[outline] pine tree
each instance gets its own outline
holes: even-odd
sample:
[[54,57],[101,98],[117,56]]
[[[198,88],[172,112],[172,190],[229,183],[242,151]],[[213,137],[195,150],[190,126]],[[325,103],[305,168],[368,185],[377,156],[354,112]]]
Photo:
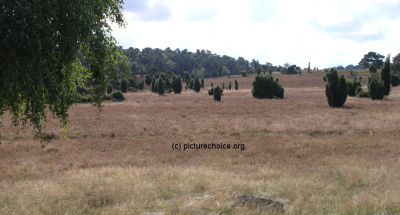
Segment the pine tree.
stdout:
[[235,90],[238,90],[238,82],[235,78]]
[[201,82],[201,88],[205,89],[204,88],[204,79],[202,77]]
[[231,82],[229,82],[228,87],[229,90],[231,90],[231,89],[232,85],[231,87]]

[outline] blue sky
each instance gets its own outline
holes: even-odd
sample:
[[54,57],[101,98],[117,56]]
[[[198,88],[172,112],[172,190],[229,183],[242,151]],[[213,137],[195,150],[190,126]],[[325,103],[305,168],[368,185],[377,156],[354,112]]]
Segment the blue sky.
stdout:
[[340,65],[357,64],[366,52],[374,51],[384,55],[390,54],[395,55],[400,52],[400,0],[394,0],[288,0],[185,0],[125,0],[123,13],[128,25],[122,30],[113,25],[113,35],[124,48],[133,47],[141,49],[147,47],[156,48],[187,49],[194,52],[198,49],[206,49],[221,55],[228,55],[236,58],[241,56],[248,60],[256,59],[262,63],[269,62],[275,65],[281,65],[286,62],[306,68],[310,60],[312,67],[318,67],[322,68]]

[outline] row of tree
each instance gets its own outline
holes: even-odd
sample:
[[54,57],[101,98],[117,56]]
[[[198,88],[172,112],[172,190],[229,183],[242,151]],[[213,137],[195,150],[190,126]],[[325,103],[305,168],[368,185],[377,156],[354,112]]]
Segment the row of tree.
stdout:
[[399,76],[393,72],[394,64],[390,64],[390,55],[388,55],[384,63],[383,63],[380,76],[377,73],[377,68],[380,64],[379,62],[374,60],[369,66],[370,75],[368,78],[367,84],[368,90],[364,91],[362,88],[361,82],[356,78],[351,82],[347,82],[343,74],[339,76],[335,68],[331,68],[331,70],[326,72],[324,77],[326,92],[328,103],[330,107],[342,107],[344,104],[348,96],[366,97],[370,97],[372,100],[383,99],[385,95],[390,95],[391,86],[397,86],[399,83]]

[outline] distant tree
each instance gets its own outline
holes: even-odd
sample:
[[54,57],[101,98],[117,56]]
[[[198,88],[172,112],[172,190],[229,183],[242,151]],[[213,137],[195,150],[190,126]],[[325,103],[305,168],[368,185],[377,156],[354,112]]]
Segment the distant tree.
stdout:
[[163,95],[165,91],[165,84],[164,80],[160,78],[161,79],[158,79],[157,91],[159,95]]
[[343,107],[347,97],[347,82],[343,74],[339,77],[337,73],[337,69],[331,68],[331,70],[326,73],[324,77],[324,81],[326,82],[325,86],[326,90],[326,94],[329,106],[332,107]]
[[152,77],[151,88],[152,93],[153,92],[157,92],[156,87],[156,80],[154,76]]
[[121,82],[121,91],[124,93],[126,93],[128,88],[128,84],[126,79],[123,79]]
[[392,60],[393,62],[392,66],[395,73],[400,73],[400,53],[398,54],[394,57],[393,58]]
[[398,74],[394,74],[392,71],[391,76],[391,83],[392,87],[396,87],[398,86],[400,82],[399,76]]
[[381,79],[377,74],[371,74],[371,75],[368,79],[368,83],[369,93],[372,100],[381,100],[384,98],[385,92],[385,88],[384,83]]
[[222,66],[219,66],[218,73],[218,77],[222,77],[222,70],[223,70]]
[[225,89],[225,85],[226,84],[222,83],[222,89]]
[[221,101],[222,89],[217,85],[218,86],[214,88],[213,92],[213,96],[215,101]]
[[178,94],[181,93],[182,89],[182,81],[180,76],[174,75],[172,81],[172,86],[174,93]]
[[377,71],[376,67],[374,66],[376,65],[371,64],[369,67],[369,72],[373,74],[375,74]]
[[214,69],[211,74],[212,77],[214,78],[218,77],[218,71]]
[[348,96],[356,96],[356,91],[357,87],[361,87],[361,83],[356,79],[358,78],[355,78],[354,81],[350,82],[350,80],[347,84],[347,91]]
[[310,67],[310,61],[308,64],[308,72],[310,73],[311,72]]
[[235,78],[235,90],[238,90],[238,82]]
[[201,88],[205,89],[204,88],[204,79],[202,77],[201,82]]
[[201,84],[198,78],[199,77],[196,77],[194,83],[194,91],[196,92],[200,92],[201,86]]
[[107,87],[107,94],[111,94],[113,89],[112,85],[110,84],[108,84]]
[[368,68],[371,66],[369,65],[373,65],[378,69],[380,69],[381,68],[383,64],[383,60],[384,56],[378,53],[374,52],[368,52],[368,53],[364,55],[364,57],[360,60],[359,65],[363,66],[364,68]]
[[229,82],[228,86],[228,90],[232,90],[231,89],[232,85],[231,87],[231,82]]
[[248,76],[248,72],[244,70],[239,73],[243,76],[241,77],[247,77]]
[[287,74],[296,74],[297,73],[296,70],[296,65],[292,65],[288,67],[287,70]]
[[148,75],[146,75],[145,80],[145,84],[149,86],[150,84],[151,86],[152,78]]
[[385,89],[385,95],[389,95],[390,94],[391,78],[391,74],[390,76],[391,70],[390,57],[390,53],[386,58],[386,59],[382,68],[381,74],[381,78],[384,83]]

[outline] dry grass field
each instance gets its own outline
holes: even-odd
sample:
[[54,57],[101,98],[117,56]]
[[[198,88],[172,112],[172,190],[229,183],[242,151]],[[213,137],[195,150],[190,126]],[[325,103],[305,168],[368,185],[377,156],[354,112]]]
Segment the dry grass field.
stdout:
[[[105,103],[101,112],[88,104],[79,104],[70,109],[70,133],[61,130],[59,121],[51,118],[45,123],[50,143],[34,137],[32,127],[10,127],[10,117],[5,114],[0,132],[1,136],[0,155],[0,214],[143,214],[147,212],[164,212],[168,214],[231,214],[230,207],[240,194],[250,194],[283,202],[287,214],[400,214],[400,88],[392,88],[392,94],[381,101],[348,97],[344,108],[329,108],[326,98],[322,72],[297,75],[274,74],[285,89],[285,98],[280,100],[266,100],[254,99],[251,94],[252,77],[240,77],[205,79],[206,88],[210,88],[210,83],[218,84],[239,81],[239,90],[225,90],[221,102],[214,102],[204,89],[199,94],[185,89],[180,95],[170,94],[160,96],[147,90],[125,94],[126,101],[118,103]],[[244,144],[244,150],[232,149],[172,150],[173,143],[222,144]],[[254,210],[242,214],[258,214]],[[359,72],[363,77],[365,81],[367,73]]]

